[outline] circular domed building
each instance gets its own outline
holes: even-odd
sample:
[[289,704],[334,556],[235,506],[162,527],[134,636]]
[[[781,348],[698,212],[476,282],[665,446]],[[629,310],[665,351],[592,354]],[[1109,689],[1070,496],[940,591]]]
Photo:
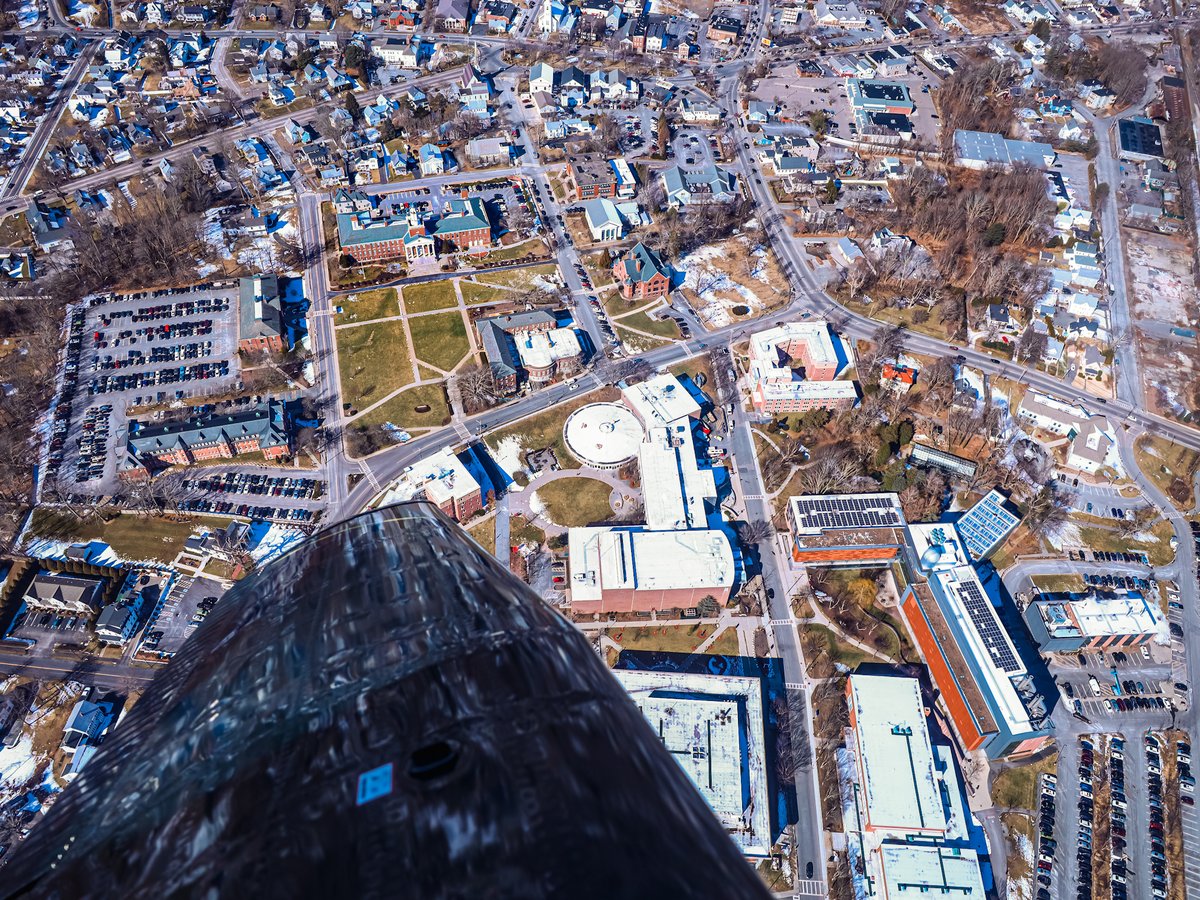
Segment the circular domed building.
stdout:
[[627,408],[619,404],[603,402],[585,405],[571,413],[564,426],[564,440],[569,451],[584,464],[599,469],[616,469],[635,458],[643,437],[643,428],[636,416]]

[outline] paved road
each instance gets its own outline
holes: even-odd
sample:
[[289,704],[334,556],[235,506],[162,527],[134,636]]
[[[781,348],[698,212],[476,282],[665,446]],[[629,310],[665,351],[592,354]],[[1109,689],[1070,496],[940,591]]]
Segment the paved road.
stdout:
[[[344,425],[331,296],[325,262],[319,195],[298,192],[300,199],[298,228],[307,259],[304,275],[305,294],[310,303],[308,317],[310,346],[317,375],[316,397],[324,409],[324,431],[327,437],[323,473],[327,482],[329,509],[340,510],[345,499],[350,475],[361,470],[359,466],[348,459],[345,448]],[[368,482],[377,490],[379,485]]]
[[0,651],[0,673],[7,675],[22,675],[43,680],[71,679],[105,688],[127,691],[132,687],[143,686],[151,681],[157,673],[157,669],[121,663],[91,659],[85,660],[64,659],[47,656]]
[[0,192],[0,198],[18,197],[24,190],[65,110],[70,99],[86,71],[94,53],[94,45],[90,41],[83,43],[79,56],[57,88],[53,105],[44,116],[27,143],[17,164],[6,179]]
[[1129,291],[1125,261],[1125,253],[1118,215],[1118,194],[1121,184],[1121,166],[1117,133],[1119,122],[1142,111],[1158,90],[1156,78],[1149,78],[1144,96],[1123,113],[1112,117],[1098,117],[1081,102],[1074,108],[1088,120],[1097,139],[1098,151],[1095,162],[1097,183],[1106,183],[1110,189],[1109,195],[1095,212],[1099,213],[1103,243],[1105,279],[1109,292],[1110,329],[1116,343],[1115,369],[1118,396],[1135,405],[1144,402],[1143,387],[1139,373]]

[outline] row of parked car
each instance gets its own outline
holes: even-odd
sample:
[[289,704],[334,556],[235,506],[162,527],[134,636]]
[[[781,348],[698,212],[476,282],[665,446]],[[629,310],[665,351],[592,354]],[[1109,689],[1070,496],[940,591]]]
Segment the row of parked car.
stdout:
[[93,365],[92,371],[100,370],[105,371],[116,369],[194,359],[210,355],[212,350],[212,341],[204,341],[170,346],[159,346],[151,348],[149,355],[139,349],[129,349],[124,359],[107,354]]
[[106,404],[99,406],[93,406],[86,411],[81,427],[82,434],[79,441],[79,454],[77,459],[76,480],[82,482],[102,478],[107,457],[111,424],[112,405]]
[[[1094,803],[1093,787],[1095,770],[1095,747],[1089,739],[1081,738],[1081,755],[1078,773],[1079,783],[1077,850],[1078,883],[1076,891],[1076,900],[1092,900],[1093,892],[1092,848]],[[1050,886],[1047,880],[1045,886]]]
[[1055,836],[1055,811],[1057,787],[1057,777],[1049,773],[1041,776],[1039,798],[1039,814],[1037,872],[1038,887],[1037,892],[1037,900],[1052,900],[1050,889],[1057,843]]
[[86,317],[84,309],[76,309],[70,316],[64,362],[63,379],[54,408],[46,464],[46,476],[50,479],[56,478],[61,466],[70,429],[71,408],[78,385],[78,369],[85,331]]
[[194,499],[182,502],[179,508],[184,511],[245,517],[257,520],[302,523],[314,523],[319,520],[322,510],[313,510],[298,508],[278,508],[260,505],[241,504],[230,501],[216,501],[204,499]]
[[287,497],[301,499],[313,499],[320,495],[324,487],[324,483],[312,478],[280,477],[254,473],[225,473],[212,476],[184,479],[183,484],[184,489],[218,493],[241,493]]
[[202,298],[198,300],[177,301],[169,303],[116,311],[101,315],[100,321],[104,327],[110,327],[115,320],[127,319],[135,323],[151,322],[166,319],[224,312],[230,308],[231,298]]
[[1085,574],[1083,577],[1086,584],[1100,588],[1134,590],[1146,591],[1157,587],[1157,581],[1153,579],[1147,579],[1135,576],[1119,575],[1101,575]]
[[164,368],[121,375],[107,375],[92,379],[89,385],[90,396],[99,393],[115,392],[164,384],[173,384],[187,381],[202,380],[229,375],[229,360],[214,361],[188,366],[171,366]]
[[1149,559],[1147,554],[1142,552],[1125,552],[1095,551],[1084,549],[1068,551],[1069,559],[1084,561],[1088,560],[1149,565]]
[[[1163,791],[1161,760],[1161,743],[1155,735],[1148,734],[1145,739],[1145,750],[1147,769],[1147,786],[1149,809],[1150,863],[1152,895],[1159,900],[1166,900],[1168,887],[1168,873],[1165,853]],[[1114,820],[1114,860],[1116,856],[1116,843],[1118,837]],[[1119,877],[1114,863],[1114,882]],[[1121,883],[1124,883],[1124,872],[1120,872]],[[1125,837],[1124,826],[1119,837]],[[1118,900],[1116,893],[1114,883],[1114,900]],[[1117,789],[1114,784],[1114,796]]]
[[1110,743],[1109,771],[1111,812],[1110,817],[1111,875],[1113,900],[1126,900],[1128,868],[1126,852],[1126,834],[1125,815],[1127,808],[1127,801],[1125,791],[1125,777],[1123,760],[1124,740],[1118,736],[1113,736]]

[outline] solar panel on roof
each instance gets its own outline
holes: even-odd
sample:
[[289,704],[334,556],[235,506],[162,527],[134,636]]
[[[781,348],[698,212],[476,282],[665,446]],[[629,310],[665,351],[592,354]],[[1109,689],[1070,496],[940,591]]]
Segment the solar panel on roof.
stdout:
[[1004,633],[997,625],[991,605],[980,589],[979,585],[973,581],[958,582],[959,593],[968,614],[984,642],[994,665],[1003,672],[1008,673],[1021,671],[1022,667],[1012,651]]

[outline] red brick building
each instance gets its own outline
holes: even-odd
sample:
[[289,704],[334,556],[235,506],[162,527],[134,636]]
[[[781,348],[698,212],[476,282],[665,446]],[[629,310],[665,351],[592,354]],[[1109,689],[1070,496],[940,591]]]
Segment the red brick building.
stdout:
[[663,296],[669,293],[671,286],[670,270],[653,251],[640,242],[613,266],[612,273],[625,299],[646,299]]
[[239,323],[238,350],[244,352],[265,351],[281,353],[286,349],[283,303],[277,276],[269,274],[241,278],[239,289]]
[[178,465],[185,466],[204,460],[233,458],[250,453],[261,453],[266,460],[278,459],[290,453],[290,439],[283,404],[269,399],[263,406],[231,415],[212,415],[175,422],[146,424],[135,420],[131,421],[126,460],[121,473],[123,477],[145,477],[157,469]]
[[575,200],[583,200],[616,197],[618,188],[618,178],[612,166],[607,159],[597,156],[582,156],[568,161],[568,171],[575,186]]

